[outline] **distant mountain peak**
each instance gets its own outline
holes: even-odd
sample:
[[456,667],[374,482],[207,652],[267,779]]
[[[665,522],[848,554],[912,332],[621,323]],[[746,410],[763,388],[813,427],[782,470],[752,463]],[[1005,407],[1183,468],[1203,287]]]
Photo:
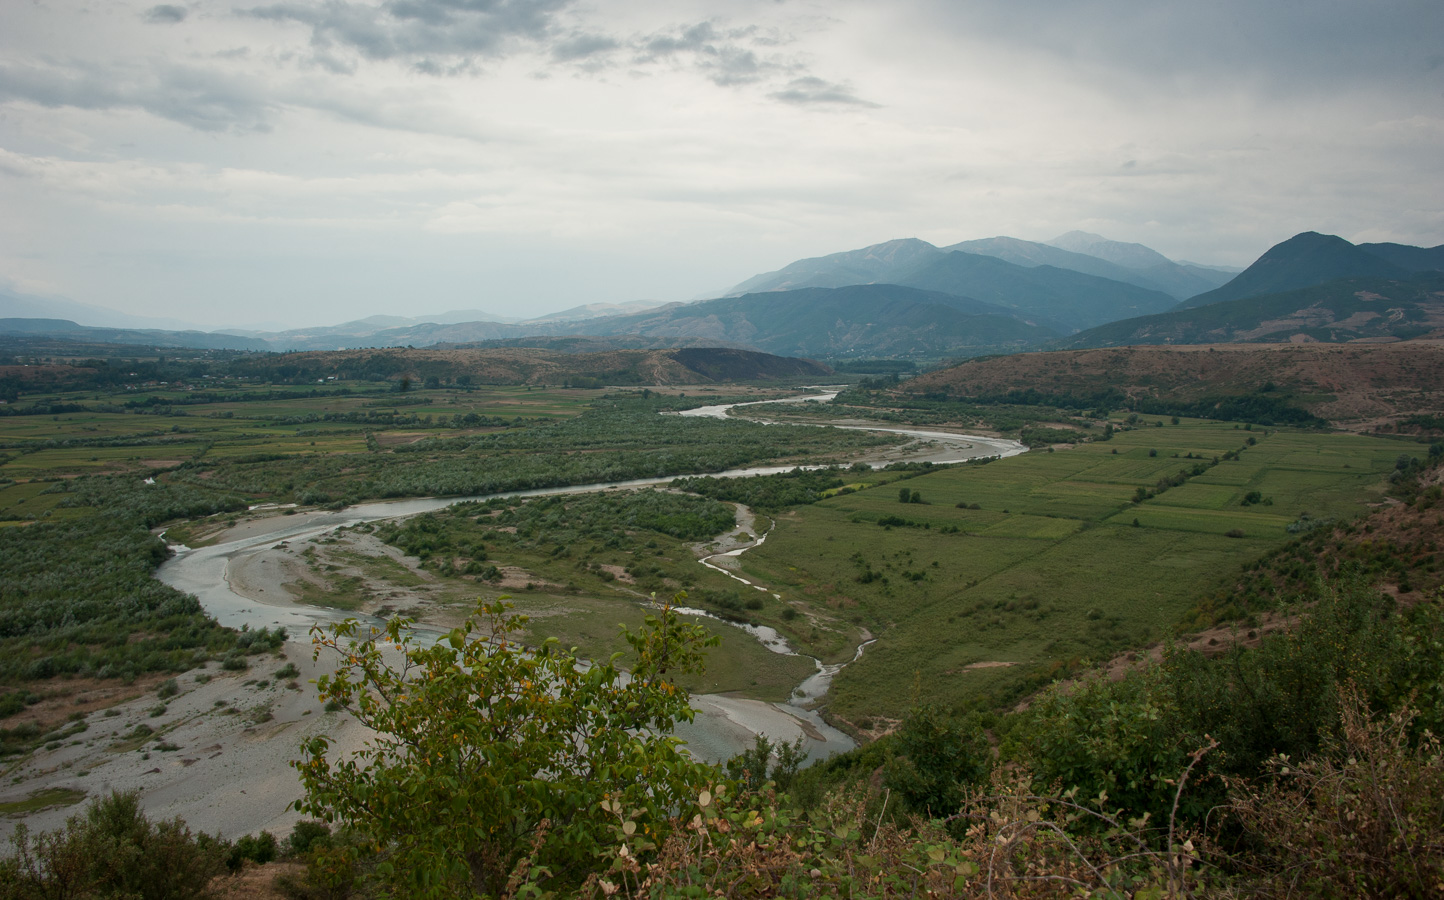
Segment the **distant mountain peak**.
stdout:
[[1156,251],[1141,244],[1115,241],[1093,233],[1078,231],[1071,231],[1045,243],[1058,248],[1095,257],[1131,269],[1146,269],[1158,266],[1174,265],[1174,262]]
[[1067,244],[1088,245],[1102,243],[1109,243],[1110,239],[1098,234],[1079,230],[1072,230],[1051,240],[1043,242],[1062,249],[1068,249]]

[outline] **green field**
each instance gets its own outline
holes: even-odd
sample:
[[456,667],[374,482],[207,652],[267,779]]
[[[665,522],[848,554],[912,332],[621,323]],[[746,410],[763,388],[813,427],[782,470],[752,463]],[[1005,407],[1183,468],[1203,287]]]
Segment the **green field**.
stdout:
[[[1236,577],[1239,566],[1291,538],[1286,527],[1304,514],[1332,518],[1356,515],[1379,496],[1403,446],[1396,441],[1350,435],[1287,431],[1247,431],[1228,425],[1188,423],[1120,431],[1112,440],[923,475],[905,482],[924,502],[902,504],[892,485],[832,498],[784,514],[767,544],[743,557],[746,574],[781,591],[788,602],[878,636],[860,661],[844,669],[834,682],[832,710],[842,718],[900,714],[911,704],[914,684],[925,699],[949,705],[1002,701],[1054,674],[1165,638],[1200,595]],[[1139,504],[1132,502],[1135,492],[1201,462],[1209,468]],[[851,653],[834,639],[813,648],[836,659]],[[1259,491],[1263,502],[1240,505],[1251,491]],[[890,516],[913,524],[879,526]],[[1238,459],[1211,460],[1239,450]]]

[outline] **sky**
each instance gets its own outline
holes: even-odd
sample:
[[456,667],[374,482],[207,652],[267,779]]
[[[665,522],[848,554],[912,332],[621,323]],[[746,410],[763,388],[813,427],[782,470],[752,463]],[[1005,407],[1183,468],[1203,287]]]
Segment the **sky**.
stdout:
[[908,236],[943,244],[1001,235],[1043,241],[1076,228],[1147,245],[1177,260],[1241,266],[1301,230],[1428,246],[1444,243],[1444,7],[1438,0],[671,0],[216,0],[159,4],[126,0],[0,0],[0,287],[217,328],[321,326],[378,314],[420,316],[458,309],[527,318],[586,303],[699,299],[792,261]]

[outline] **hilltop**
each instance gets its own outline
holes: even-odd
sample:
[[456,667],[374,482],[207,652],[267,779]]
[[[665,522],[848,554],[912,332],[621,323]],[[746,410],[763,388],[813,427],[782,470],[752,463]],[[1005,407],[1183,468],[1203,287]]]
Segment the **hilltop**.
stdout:
[[1407,279],[1419,272],[1444,270],[1444,247],[1423,248],[1392,244],[1373,244],[1355,245],[1340,237],[1312,232],[1303,232],[1272,247],[1241,273],[1219,288],[1190,298],[1181,304],[1181,308],[1192,308],[1250,297],[1257,297],[1321,284],[1343,278]]

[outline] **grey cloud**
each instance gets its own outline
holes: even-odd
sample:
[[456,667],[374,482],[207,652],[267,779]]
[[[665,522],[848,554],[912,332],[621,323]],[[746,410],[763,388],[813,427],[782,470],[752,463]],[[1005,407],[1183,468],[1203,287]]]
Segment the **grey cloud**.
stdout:
[[288,2],[242,10],[243,14],[268,20],[296,22],[310,27],[312,45],[320,52],[344,46],[371,60],[416,59],[418,70],[445,74],[464,70],[455,61],[502,54],[513,40],[541,41],[554,31],[556,15],[570,5],[573,0],[395,0],[376,6],[333,0],[317,3]]
[[846,86],[829,82],[813,76],[806,76],[794,79],[782,90],[768,95],[772,98],[781,102],[800,105],[844,105],[877,108],[877,104],[859,98]]
[[599,34],[577,34],[552,46],[551,57],[560,62],[573,62],[594,60],[599,57],[608,55],[620,47],[621,43],[615,38]]
[[634,61],[638,66],[666,61],[689,64],[719,86],[735,86],[755,83],[773,75],[794,73],[796,66],[773,55],[761,55],[753,48],[775,46],[780,42],[775,38],[761,39],[753,27],[719,30],[712,22],[707,21],[639,37],[633,41]]
[[648,61],[658,58],[672,56],[680,52],[706,50],[719,37],[710,22],[704,22],[679,29],[673,33],[658,33],[640,40],[641,48],[644,52],[642,59]]
[[0,100],[21,100],[48,107],[69,107],[88,109],[136,108],[202,131],[268,131],[269,105],[246,83],[224,77],[214,72],[176,66],[140,71],[103,70],[86,63],[75,62],[66,67],[0,66]]
[[184,7],[163,4],[154,6],[145,13],[145,20],[150,23],[163,24],[179,23],[186,19],[188,12]]
[[1063,4],[1045,0],[972,0],[965,4],[944,0],[914,0],[915,16],[941,30],[1025,53],[1051,56],[1083,72],[1117,72],[1153,88],[1194,95],[1202,84],[1257,86],[1258,93],[1326,94],[1369,86],[1396,93],[1423,88],[1438,100],[1439,35],[1444,33],[1444,4],[1434,0],[1316,0],[1306,3],[1261,3],[1256,0],[1158,0],[1144,5],[1132,0],[1092,0]]

